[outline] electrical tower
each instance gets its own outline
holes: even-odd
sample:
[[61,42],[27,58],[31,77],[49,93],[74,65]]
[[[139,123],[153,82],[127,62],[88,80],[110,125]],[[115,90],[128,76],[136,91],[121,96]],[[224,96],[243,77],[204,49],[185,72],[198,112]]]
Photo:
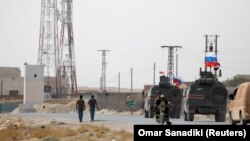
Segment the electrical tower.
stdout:
[[102,92],[106,92],[106,66],[107,64],[106,59],[106,55],[107,53],[106,52],[111,50],[97,50],[102,52],[102,70],[101,79],[100,77],[101,81],[100,89]]
[[[42,0],[41,7],[40,32],[39,42],[38,59],[38,65],[45,65],[45,85],[50,85],[50,87],[52,94],[60,95],[61,94],[67,94],[68,92],[67,87],[71,88],[70,89],[70,94],[74,94],[77,92],[76,71],[75,63],[74,44],[73,30],[72,21],[72,0]],[[58,10],[57,3],[58,2],[62,5]],[[60,37],[58,33],[58,32],[58,28],[60,28]],[[59,26],[59,19],[61,22],[61,26]],[[50,78],[54,78],[54,81],[50,80]],[[53,92],[54,89],[57,92]]]
[[[77,92],[77,88],[76,69],[75,61],[74,42],[73,30],[72,17],[72,0],[62,0],[61,19],[61,24],[60,43],[60,56],[59,61],[60,59],[60,64],[61,78],[65,78],[68,79],[70,87],[70,94],[76,94]],[[59,82],[57,83],[60,83],[60,79]]]
[[[59,62],[57,61],[59,51],[58,48],[58,22],[57,18],[58,18],[57,4],[57,0],[42,0],[41,7],[40,28],[39,43],[38,56],[38,60],[37,64],[40,65],[44,65],[45,67],[45,84],[47,84],[52,85],[50,79],[52,77],[56,75],[57,66]],[[51,85],[48,91],[51,92]]]
[[169,49],[168,52],[168,68],[167,73],[171,83],[173,83],[174,69],[174,49],[177,48],[175,49],[179,48],[183,48],[180,46],[160,46],[163,48],[168,48]]

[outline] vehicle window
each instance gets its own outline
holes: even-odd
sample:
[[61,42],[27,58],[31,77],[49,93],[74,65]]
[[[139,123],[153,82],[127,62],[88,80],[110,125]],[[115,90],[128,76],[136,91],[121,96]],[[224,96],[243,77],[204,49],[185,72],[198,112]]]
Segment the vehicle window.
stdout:
[[238,86],[237,89],[236,87],[233,93],[234,96],[234,98],[238,90]]

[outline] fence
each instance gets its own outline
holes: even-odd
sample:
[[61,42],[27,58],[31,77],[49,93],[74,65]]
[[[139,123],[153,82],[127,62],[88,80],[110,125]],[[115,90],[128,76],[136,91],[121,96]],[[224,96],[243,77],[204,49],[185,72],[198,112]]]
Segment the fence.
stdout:
[[7,113],[11,112],[18,107],[21,102],[17,102],[15,103],[0,103],[0,113]]

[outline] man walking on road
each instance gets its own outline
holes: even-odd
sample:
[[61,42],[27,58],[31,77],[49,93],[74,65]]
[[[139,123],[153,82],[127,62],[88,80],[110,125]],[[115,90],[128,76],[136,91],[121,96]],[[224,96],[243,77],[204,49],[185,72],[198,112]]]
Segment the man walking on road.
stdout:
[[91,120],[93,123],[94,119],[95,109],[96,107],[98,111],[99,110],[97,102],[95,98],[94,99],[94,95],[91,95],[91,98],[88,102],[90,114]]
[[82,99],[83,97],[84,96],[80,95],[80,99],[78,101],[77,99],[76,106],[76,110],[78,111],[79,121],[82,122],[83,117],[83,113],[85,109],[86,109],[84,100]]

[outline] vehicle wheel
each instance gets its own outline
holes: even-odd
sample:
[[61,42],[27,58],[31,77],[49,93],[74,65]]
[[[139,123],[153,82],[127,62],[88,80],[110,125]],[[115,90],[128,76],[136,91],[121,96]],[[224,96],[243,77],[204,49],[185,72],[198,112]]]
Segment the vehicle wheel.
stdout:
[[144,100],[142,103],[142,107],[141,108],[143,109],[145,104]]
[[180,118],[181,111],[181,107],[179,105],[175,104],[172,111],[170,115],[171,118]]
[[232,125],[236,125],[236,123],[233,119],[231,113],[229,115],[230,124]]
[[243,125],[247,125],[247,121],[242,118],[242,114],[240,112],[240,124]]
[[190,113],[188,113],[187,120],[189,121],[193,121],[194,119],[194,114]]
[[187,114],[188,113],[184,112],[184,121],[187,121]]
[[225,120],[225,114],[221,113],[218,111],[216,111],[215,116],[215,121],[218,122],[224,122]]
[[144,111],[144,116],[145,118],[149,118],[148,112],[145,110]]

